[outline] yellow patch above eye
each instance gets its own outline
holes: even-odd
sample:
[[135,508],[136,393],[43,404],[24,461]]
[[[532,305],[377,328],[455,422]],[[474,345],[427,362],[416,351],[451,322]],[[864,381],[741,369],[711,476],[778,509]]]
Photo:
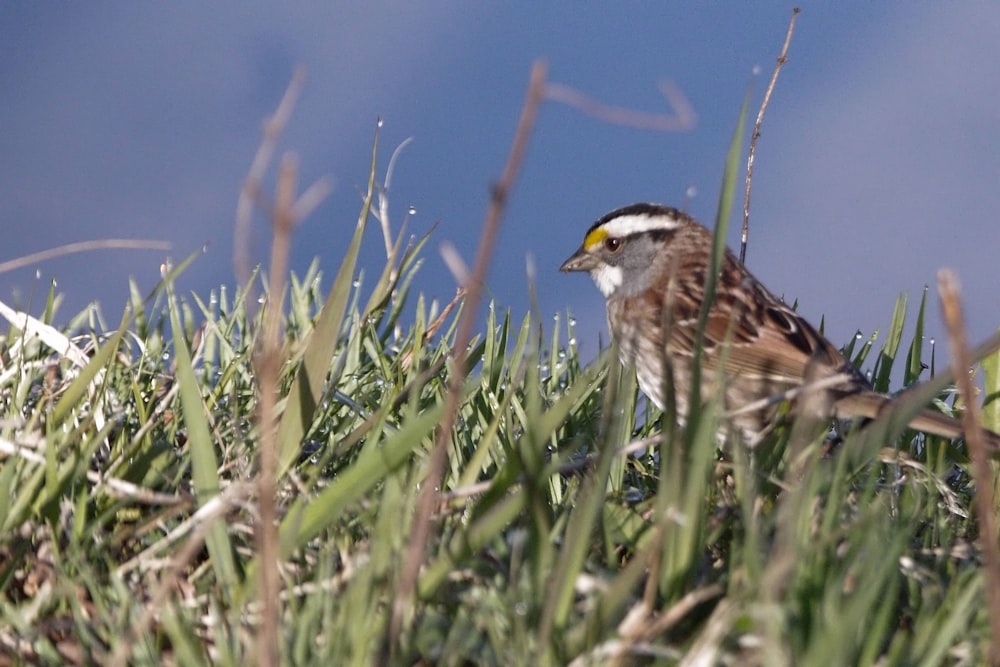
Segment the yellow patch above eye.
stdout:
[[602,227],[593,230],[586,235],[583,246],[585,250],[589,251],[604,241],[608,237],[608,233],[606,229]]

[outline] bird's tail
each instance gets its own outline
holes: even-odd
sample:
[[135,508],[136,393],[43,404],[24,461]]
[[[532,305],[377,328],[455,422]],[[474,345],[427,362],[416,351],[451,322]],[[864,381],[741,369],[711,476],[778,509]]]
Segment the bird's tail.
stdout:
[[[911,420],[908,425],[910,429],[950,439],[964,438],[965,434],[961,422],[951,417],[927,408]],[[838,412],[873,419],[883,416],[892,404],[892,400],[888,397],[869,392],[865,392],[840,398],[837,403]],[[983,435],[992,456],[1000,455],[1000,435],[987,429],[982,429]]]

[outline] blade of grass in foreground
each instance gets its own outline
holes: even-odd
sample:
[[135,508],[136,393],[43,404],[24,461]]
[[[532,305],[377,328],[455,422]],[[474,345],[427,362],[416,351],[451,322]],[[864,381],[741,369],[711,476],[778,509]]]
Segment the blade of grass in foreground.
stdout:
[[[981,364],[984,372],[984,397],[981,415],[983,427],[996,432],[1000,432],[1000,350],[982,360]],[[994,462],[993,489],[993,511],[1000,516],[1000,471]]]
[[922,351],[927,295],[927,287],[925,286],[918,311],[913,338],[907,354],[907,363],[903,383],[904,387],[908,386],[916,382],[925,368],[922,362]]
[[301,498],[291,506],[280,528],[280,548],[281,558],[288,558],[294,550],[302,546],[328,526],[339,520],[343,511],[352,503],[359,499],[386,476],[408,461],[412,451],[431,433],[441,416],[442,406],[438,405],[406,420],[399,430],[379,443],[369,444],[355,461],[335,478],[330,485],[314,497]]
[[896,360],[903,332],[908,302],[907,294],[900,294],[897,299],[890,325],[886,335],[886,339],[877,361],[873,374],[872,384],[875,390],[880,393],[888,393],[890,389],[890,378],[893,367]]
[[[492,485],[474,508],[475,518],[464,531],[454,537],[438,558],[427,566],[419,580],[418,590],[421,597],[426,598],[434,594],[450,573],[456,569],[465,557],[481,549],[500,534],[526,507],[525,495],[516,489],[518,481],[514,470],[499,473],[493,478]],[[576,381],[539,420],[537,435],[542,440],[546,440],[561,423],[568,413],[582,402],[591,392],[596,391],[595,382],[604,370],[606,358],[601,363],[592,365]],[[543,476],[558,474],[558,465],[550,464]]]
[[376,129],[369,174],[368,189],[352,238],[314,329],[310,337],[288,396],[284,412],[281,417],[278,433],[279,452],[277,477],[281,478],[299,456],[301,443],[311,423],[330,369],[350,294],[362,238],[370,212],[375,186],[375,177],[378,142],[378,133]]
[[[683,444],[665,441],[660,444],[661,467],[656,504],[662,545],[659,567],[659,591],[668,598],[680,594],[686,587],[699,554],[705,545],[704,520],[706,509],[703,501],[710,477],[711,461],[714,454],[716,433],[719,426],[717,407],[713,401],[702,406],[700,382],[701,354],[705,331],[715,296],[719,273],[725,253],[728,224],[734,199],[749,103],[749,89],[742,105],[726,157],[713,238],[712,270],[706,272],[703,303],[700,311],[688,404],[691,408],[683,435]],[[683,521],[675,519],[678,512],[683,516]],[[674,415],[666,415],[664,419],[673,419]]]
[[[170,319],[173,336],[177,380],[184,424],[188,433],[187,447],[191,457],[191,472],[195,495],[199,506],[218,495],[220,488],[214,438],[209,427],[206,409],[200,391],[200,383],[194,371],[191,355],[184,337],[179,307],[171,282],[166,282]],[[225,521],[215,521],[209,530],[205,540],[220,589],[227,598],[239,579]]]
[[[340,521],[346,509],[410,459],[412,453],[431,433],[441,417],[443,406],[440,404],[406,420],[398,430],[380,442],[369,443],[355,461],[337,475],[330,485],[317,494],[301,496],[289,508],[279,528],[279,557],[284,560],[324,530]],[[256,555],[247,566],[247,575],[242,593],[245,599],[251,599],[256,593],[258,561]]]
[[[617,444],[628,438],[628,433],[622,433],[621,399],[619,389],[623,367],[618,363],[611,363],[608,373],[603,411],[605,425],[602,431],[597,462],[585,481],[571,514],[543,609],[540,632],[540,645],[544,651],[553,649],[553,632],[565,625],[570,611],[577,578],[583,566],[585,557],[590,547],[590,539],[600,513],[607,489],[607,479],[616,454]],[[617,358],[616,351],[611,357]]]

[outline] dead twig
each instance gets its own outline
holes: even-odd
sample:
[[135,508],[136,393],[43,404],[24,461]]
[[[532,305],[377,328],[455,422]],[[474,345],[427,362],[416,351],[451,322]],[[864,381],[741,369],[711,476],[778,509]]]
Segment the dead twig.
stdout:
[[[234,229],[233,248],[233,263],[238,285],[248,287],[251,272],[250,231],[254,207],[261,189],[261,182],[277,147],[277,143],[289,119],[304,86],[305,76],[305,68],[298,68],[274,114],[264,123],[263,136],[252,162],[238,199]],[[254,299],[248,299],[248,303],[252,303]]]
[[696,124],[697,116],[692,106],[678,86],[672,81],[665,79],[658,82],[658,87],[673,111],[673,115],[650,113],[617,106],[606,105],[565,84],[546,83],[544,93],[544,98],[565,104],[599,120],[612,124],[654,131],[675,132],[691,130]]
[[113,249],[160,250],[168,250],[172,247],[169,242],[156,240],[126,239],[103,239],[71,243],[31,254],[11,260],[0,262],[0,273],[8,272],[61,256],[98,250]]
[[259,420],[260,432],[260,462],[257,483],[260,520],[254,532],[261,565],[259,573],[260,581],[259,597],[261,609],[258,639],[258,665],[277,665],[280,659],[278,633],[280,627],[278,554],[275,494],[277,462],[278,394],[280,389],[281,349],[281,333],[283,310],[283,298],[292,232],[296,223],[294,212],[297,169],[294,159],[286,156],[282,161],[279,171],[273,220],[273,236],[270,262],[267,310],[265,315],[262,347],[255,359],[260,390]]
[[972,465],[972,474],[975,481],[975,492],[974,499],[981,546],[987,605],[991,628],[990,661],[992,665],[1000,665],[1000,548],[991,495],[994,488],[992,471],[987,456],[986,444],[980,424],[979,408],[970,373],[972,361],[969,351],[964,322],[958,278],[954,272],[944,269],[938,272],[938,285],[943,314],[949,339],[952,366],[959,393],[965,401],[962,413],[963,430]]
[[766,109],[768,105],[781,69],[787,61],[787,54],[796,20],[801,8],[795,7],[789,24],[784,43],[758,113],[750,143],[747,166],[744,204],[743,211],[743,223],[741,235],[740,262],[745,264],[745,257],[748,240],[750,198],[752,174],[757,141],[760,136],[760,129]]
[[424,560],[435,508],[439,502],[439,488],[447,465],[449,444],[467,373],[467,348],[471,339],[483,285],[492,255],[501,219],[525,154],[538,109],[545,95],[547,66],[541,61],[536,61],[532,69],[527,95],[504,170],[499,181],[493,187],[472,274],[466,288],[466,300],[459,322],[454,346],[455,352],[444,412],[429,459],[427,473],[418,497],[408,546],[403,558],[391,615],[382,649],[382,663],[387,665],[397,646],[404,623],[414,597],[420,568]]

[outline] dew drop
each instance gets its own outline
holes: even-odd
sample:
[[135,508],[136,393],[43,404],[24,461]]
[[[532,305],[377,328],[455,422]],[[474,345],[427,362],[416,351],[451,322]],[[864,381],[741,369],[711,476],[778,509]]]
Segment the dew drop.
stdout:
[[572,317],[570,317],[567,322],[570,327],[576,326],[577,322],[576,318]]
[[39,280],[41,277],[41,273],[40,269],[36,269],[35,276],[36,280]]
[[752,69],[752,74],[755,76],[761,75],[760,74],[762,70],[761,66],[758,64],[759,65],[754,65]]
[[408,214],[411,215],[415,215],[417,212],[416,206],[410,205],[408,209]]
[[360,287],[361,283],[360,279],[354,279],[356,280],[352,281],[352,286],[356,288]]
[[691,199],[697,196],[698,191],[696,186],[692,185],[686,189],[685,194],[686,198]]
[[382,128],[383,124],[383,120],[380,116],[377,120],[377,126],[378,128]]

